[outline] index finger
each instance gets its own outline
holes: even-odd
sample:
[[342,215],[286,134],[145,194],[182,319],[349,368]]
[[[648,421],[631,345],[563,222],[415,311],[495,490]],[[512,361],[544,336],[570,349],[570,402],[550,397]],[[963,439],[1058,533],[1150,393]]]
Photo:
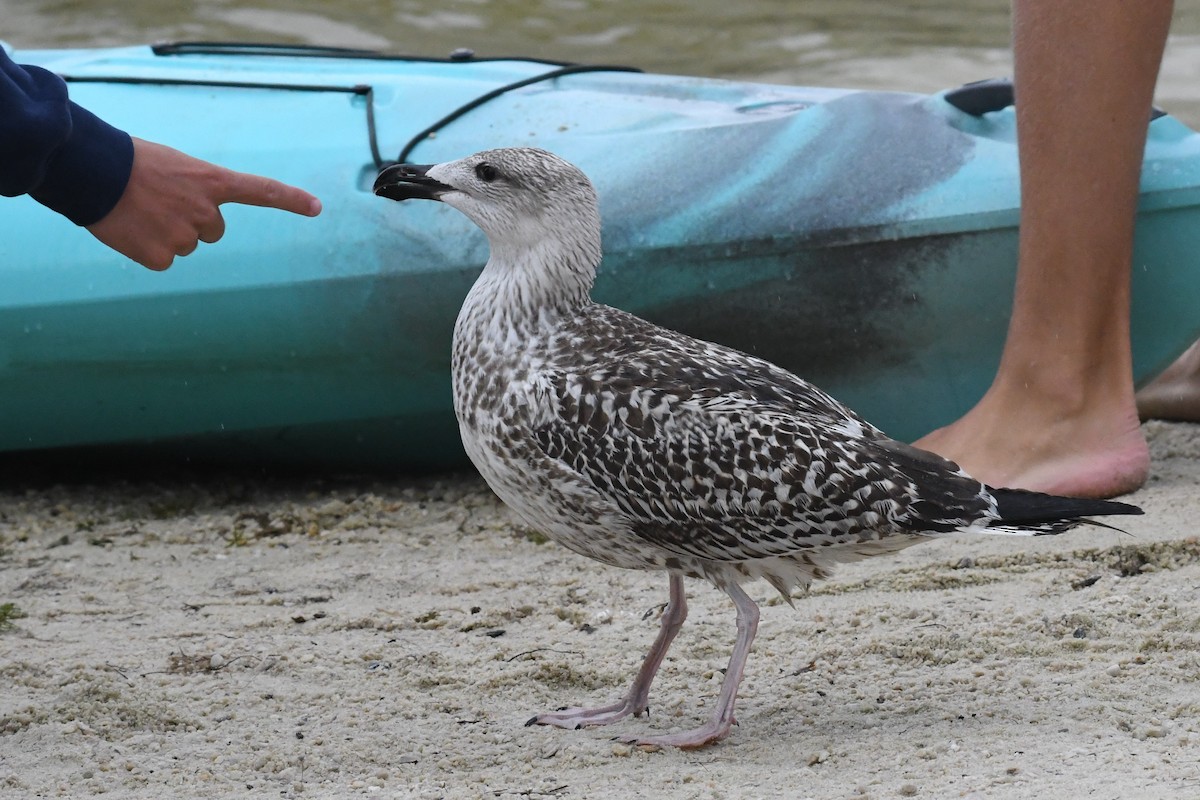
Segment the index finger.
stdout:
[[224,189],[219,198],[220,203],[228,202],[265,207],[275,208],[307,216],[316,216],[321,212],[322,206],[318,198],[301,189],[267,177],[245,173],[230,172]]

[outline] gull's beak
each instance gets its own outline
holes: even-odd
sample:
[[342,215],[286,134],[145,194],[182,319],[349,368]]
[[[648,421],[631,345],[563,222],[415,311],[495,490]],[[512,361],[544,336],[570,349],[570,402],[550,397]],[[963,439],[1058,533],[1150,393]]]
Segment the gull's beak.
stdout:
[[373,189],[375,195],[399,201],[409,199],[419,199],[440,200],[441,195],[453,188],[427,176],[426,173],[431,165],[396,164],[385,168],[376,178]]

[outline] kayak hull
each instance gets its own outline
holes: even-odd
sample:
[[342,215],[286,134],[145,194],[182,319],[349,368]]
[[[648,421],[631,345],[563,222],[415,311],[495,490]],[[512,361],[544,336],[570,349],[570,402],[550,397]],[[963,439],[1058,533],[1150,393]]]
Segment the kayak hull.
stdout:
[[[326,211],[314,220],[251,207],[226,206],[227,236],[161,273],[143,271],[27,198],[6,203],[0,222],[6,290],[0,304],[0,451],[102,445],[149,445],[159,451],[238,461],[281,459],[350,467],[433,469],[465,464],[449,400],[449,345],[456,311],[487,255],[486,240],[461,214],[439,204],[389,203],[370,195],[376,167],[368,142],[391,154],[435,120],[490,88],[549,70],[536,61],[448,62],[229,52],[158,55],[148,47],[15,54],[22,63],[40,63],[69,77],[74,99],[137,136],[170,144],[202,158],[303,186],[322,198]],[[993,376],[1007,326],[1015,271],[1018,193],[1012,108],[971,115],[936,95],[810,89],[612,72],[570,75],[503,94],[419,142],[409,160],[431,164],[495,146],[537,144],[576,162],[594,179],[601,198],[606,253],[594,297],[662,324],[762,356],[818,384],[898,438],[912,438],[956,418],[979,398]],[[1199,335],[1200,137],[1166,115],[1150,123],[1134,266],[1133,339],[1137,379],[1155,374]]]

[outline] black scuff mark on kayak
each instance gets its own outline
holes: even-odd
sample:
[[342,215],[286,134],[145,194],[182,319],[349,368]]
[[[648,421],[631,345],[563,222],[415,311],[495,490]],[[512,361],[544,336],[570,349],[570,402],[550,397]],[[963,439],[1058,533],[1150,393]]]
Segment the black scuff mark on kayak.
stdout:
[[[619,304],[660,325],[751,353],[789,370],[843,399],[860,398],[854,408],[878,424],[891,423],[896,416],[890,402],[895,392],[887,383],[887,375],[910,375],[939,392],[959,381],[954,366],[931,356],[957,347],[973,353],[988,353],[1007,327],[1007,305],[983,302],[969,292],[956,292],[963,279],[963,263],[1001,276],[1015,270],[1015,231],[1005,229],[991,232],[920,237],[827,246],[773,241],[745,247],[737,255],[742,271],[753,278],[713,288],[707,279],[728,268],[718,260],[705,265],[700,249],[657,253],[659,257],[621,275],[600,274],[596,299]],[[701,285],[691,297],[671,297],[654,291],[655,275],[677,274],[686,264]]]
[[947,243],[932,238],[805,250],[772,257],[791,261],[783,277],[706,294],[702,302],[687,300],[637,310],[655,323],[756,355],[816,382],[837,382],[846,376],[901,365],[910,359],[912,348],[904,329],[906,319],[919,318],[926,302],[917,289],[922,269],[942,270]]

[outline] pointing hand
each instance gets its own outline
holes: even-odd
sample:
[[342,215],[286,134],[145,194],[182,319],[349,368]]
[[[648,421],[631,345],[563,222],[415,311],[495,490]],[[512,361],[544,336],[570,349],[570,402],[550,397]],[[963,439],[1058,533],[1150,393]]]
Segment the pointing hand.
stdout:
[[166,270],[177,256],[186,256],[195,250],[199,242],[215,243],[225,232],[225,223],[219,208],[222,203],[236,203],[275,208],[311,217],[321,213],[321,202],[308,192],[266,177],[233,171],[192,157],[166,146],[134,138],[134,162],[127,187],[117,204],[103,219],[87,227],[90,233],[103,243],[150,269]]

